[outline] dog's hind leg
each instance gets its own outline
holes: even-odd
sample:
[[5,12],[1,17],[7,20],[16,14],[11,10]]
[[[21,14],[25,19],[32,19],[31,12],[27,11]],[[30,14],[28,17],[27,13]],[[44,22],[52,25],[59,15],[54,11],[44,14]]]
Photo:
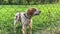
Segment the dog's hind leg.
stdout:
[[16,25],[18,20],[17,15],[14,19],[14,34],[16,34]]

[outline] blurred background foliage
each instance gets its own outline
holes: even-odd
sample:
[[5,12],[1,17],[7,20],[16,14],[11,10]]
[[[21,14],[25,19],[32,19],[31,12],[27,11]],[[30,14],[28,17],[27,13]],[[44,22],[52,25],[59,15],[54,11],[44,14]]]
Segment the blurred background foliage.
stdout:
[[10,5],[8,4],[12,5],[13,4],[20,5],[23,4],[21,5],[26,4],[24,5],[31,4],[41,4],[52,3],[58,3],[60,0],[0,0],[0,4],[4,5],[5,4]]

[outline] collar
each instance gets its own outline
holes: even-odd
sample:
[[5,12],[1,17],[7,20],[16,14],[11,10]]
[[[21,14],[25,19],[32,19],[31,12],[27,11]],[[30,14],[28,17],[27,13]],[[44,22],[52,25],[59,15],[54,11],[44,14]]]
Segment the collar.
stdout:
[[27,14],[24,14],[25,17],[29,19],[30,19],[30,16],[27,16]]

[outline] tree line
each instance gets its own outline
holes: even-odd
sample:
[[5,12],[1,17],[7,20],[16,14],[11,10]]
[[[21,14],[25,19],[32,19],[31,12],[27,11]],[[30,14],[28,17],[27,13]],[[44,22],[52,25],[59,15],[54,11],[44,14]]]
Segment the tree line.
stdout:
[[0,0],[0,5],[7,4],[14,5],[12,4],[19,5],[26,4],[24,5],[29,4],[41,4],[52,3],[58,3],[60,1],[58,0]]

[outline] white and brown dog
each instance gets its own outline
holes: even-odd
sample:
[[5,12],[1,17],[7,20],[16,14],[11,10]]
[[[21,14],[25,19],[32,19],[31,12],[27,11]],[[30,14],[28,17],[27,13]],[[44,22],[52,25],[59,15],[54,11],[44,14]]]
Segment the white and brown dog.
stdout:
[[16,25],[17,21],[20,21],[22,25],[22,33],[25,34],[26,34],[26,30],[27,24],[29,26],[30,30],[30,34],[32,34],[32,19],[31,21],[32,16],[39,15],[41,11],[40,11],[35,8],[30,8],[26,11],[28,12],[22,13],[24,12],[19,13],[21,12],[16,13],[16,15],[14,19],[14,33],[16,34]]

